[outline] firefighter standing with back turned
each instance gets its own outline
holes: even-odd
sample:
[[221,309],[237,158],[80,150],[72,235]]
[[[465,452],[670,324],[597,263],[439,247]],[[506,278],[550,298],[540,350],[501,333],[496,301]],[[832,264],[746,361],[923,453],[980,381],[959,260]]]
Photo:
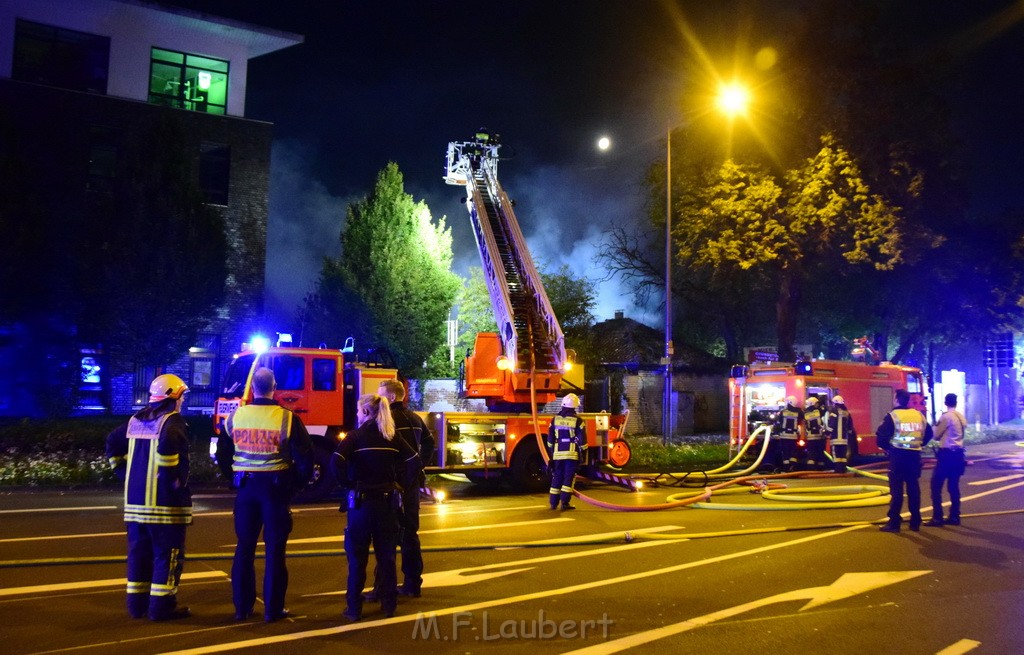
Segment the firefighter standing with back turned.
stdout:
[[805,402],[804,420],[806,449],[806,467],[810,470],[816,470],[825,466],[824,450],[825,446],[823,424],[818,399],[812,395]]
[[549,428],[546,443],[551,468],[551,485],[549,491],[550,508],[555,511],[560,506],[563,511],[576,509],[570,504],[577,467],[584,458],[587,448],[585,424],[577,415],[576,410],[580,402],[579,397],[575,394],[570,393],[563,398],[561,411],[553,418]]
[[853,425],[853,420],[841,395],[836,395],[832,400],[832,409],[826,417],[826,433],[830,440],[834,471],[838,473],[846,473],[847,465],[852,440],[856,440],[856,432]]
[[919,480],[922,468],[921,449],[933,438],[932,428],[920,411],[909,408],[910,393],[900,388],[895,394],[897,407],[885,417],[876,431],[877,446],[889,453],[888,473],[891,499],[887,523],[879,529],[884,532],[898,533],[900,529],[902,506],[905,486],[910,517],[909,526],[912,531],[918,532],[921,524]]
[[289,615],[284,606],[288,580],[286,564],[286,544],[292,528],[290,502],[293,495],[307,484],[313,473],[313,448],[311,439],[301,419],[275,401],[276,380],[272,369],[263,367],[256,370],[252,376],[253,402],[240,408],[228,419],[226,427],[234,445],[234,483],[238,490],[234,506],[234,521],[237,540],[231,575],[235,620],[245,620],[251,616],[256,600],[255,551],[262,530],[265,546],[265,567],[263,584],[264,620],[271,623]]
[[187,423],[180,413],[188,387],[177,375],[163,374],[153,379],[149,391],[149,403],[135,414],[128,422],[112,431],[106,439],[106,454],[118,475],[124,478],[124,512],[128,541],[127,564],[127,610],[133,618],[148,617],[155,621],[190,617],[189,607],[177,607],[177,593],[184,562],[186,528],[192,521],[192,501],[189,486],[189,435]]
[[773,426],[773,432],[777,435],[782,468],[787,471],[794,471],[799,461],[798,442],[800,424],[802,420],[802,413],[797,404],[796,396],[788,396],[786,400],[786,405],[776,416]]

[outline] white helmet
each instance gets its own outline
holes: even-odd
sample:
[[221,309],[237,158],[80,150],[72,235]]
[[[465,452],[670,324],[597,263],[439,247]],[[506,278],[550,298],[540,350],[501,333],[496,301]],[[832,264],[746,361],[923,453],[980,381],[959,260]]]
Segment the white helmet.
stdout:
[[149,390],[150,398],[150,402],[162,401],[168,398],[178,399],[182,397],[185,392],[189,391],[188,387],[180,377],[172,374],[163,374],[156,377],[151,383]]
[[788,405],[795,406],[797,405],[797,398],[794,396],[789,396],[786,398],[786,402]]
[[805,408],[810,409],[818,404],[818,399],[813,396],[806,398],[805,404]]
[[845,402],[842,396],[840,395],[835,395],[832,400],[833,404],[841,405],[845,404]]
[[562,403],[562,408],[570,408],[574,409],[578,408],[580,404],[580,400],[578,396],[573,393],[569,393],[563,398]]

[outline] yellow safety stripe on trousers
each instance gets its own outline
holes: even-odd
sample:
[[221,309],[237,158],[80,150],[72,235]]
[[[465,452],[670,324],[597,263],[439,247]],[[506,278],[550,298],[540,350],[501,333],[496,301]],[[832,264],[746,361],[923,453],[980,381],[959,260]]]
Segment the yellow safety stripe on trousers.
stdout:
[[130,504],[125,504],[124,520],[130,522],[164,524],[188,524],[192,522],[193,507],[189,506],[146,506]]
[[151,585],[150,581],[133,581],[129,580],[127,583],[127,594],[149,594]]

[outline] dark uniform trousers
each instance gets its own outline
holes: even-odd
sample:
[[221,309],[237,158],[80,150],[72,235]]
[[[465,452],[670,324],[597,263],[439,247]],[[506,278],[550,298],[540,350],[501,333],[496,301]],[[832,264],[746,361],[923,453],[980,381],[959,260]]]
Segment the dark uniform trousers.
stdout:
[[378,598],[385,613],[394,613],[397,603],[396,552],[399,528],[398,512],[389,494],[399,492],[368,491],[362,492],[359,507],[348,507],[344,546],[348,562],[348,573],[346,597],[348,611],[358,617],[361,613],[363,598],[362,594],[367,578],[366,570],[371,542],[374,550],[378,580]]
[[187,524],[177,524],[137,523],[139,522],[126,522],[128,542],[127,563],[127,578],[128,582],[127,605],[130,616],[143,618],[147,613],[152,617],[164,616],[175,609],[177,591],[183,569],[185,553],[184,548]]
[[550,489],[555,491],[551,492],[549,500],[552,509],[558,507],[560,501],[562,507],[569,505],[572,497],[572,492],[579,460],[575,458],[571,459],[552,459],[550,463],[552,475]]
[[234,513],[237,544],[232,567],[232,587],[237,613],[247,615],[251,613],[256,601],[255,553],[261,530],[265,544],[264,611],[266,616],[278,616],[283,610],[288,581],[286,562],[286,544],[292,528],[292,519],[289,507],[291,492],[289,471],[266,471],[262,472],[247,472],[239,475],[239,489],[235,500]]
[[901,520],[901,514],[905,487],[910,518],[909,523],[912,528],[921,525],[920,504],[920,492],[919,479],[922,471],[921,452],[913,450],[904,450],[891,448],[888,472],[891,499],[888,515],[890,525],[900,526]]
[[404,590],[412,595],[420,593],[422,584],[423,562],[420,539],[418,533],[420,518],[420,490],[415,485],[403,494],[403,518],[401,526],[401,546],[402,562],[401,566],[404,580],[403,585]]
[[966,458],[964,448],[939,448],[936,453],[937,460],[930,484],[933,513],[933,518],[939,520],[943,518],[942,507],[942,485],[948,481],[948,489],[951,502],[948,519],[955,521],[960,519],[960,498],[959,479],[964,474],[966,467]]

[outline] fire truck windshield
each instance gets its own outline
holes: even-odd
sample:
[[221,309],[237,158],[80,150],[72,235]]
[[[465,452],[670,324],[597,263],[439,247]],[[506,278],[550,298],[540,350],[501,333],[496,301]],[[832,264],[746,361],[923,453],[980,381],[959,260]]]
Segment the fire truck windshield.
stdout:
[[907,391],[910,393],[923,393],[924,391],[921,374],[907,374]]
[[250,354],[236,358],[229,366],[225,375],[222,396],[226,398],[237,398],[242,396],[247,378],[256,354]]

